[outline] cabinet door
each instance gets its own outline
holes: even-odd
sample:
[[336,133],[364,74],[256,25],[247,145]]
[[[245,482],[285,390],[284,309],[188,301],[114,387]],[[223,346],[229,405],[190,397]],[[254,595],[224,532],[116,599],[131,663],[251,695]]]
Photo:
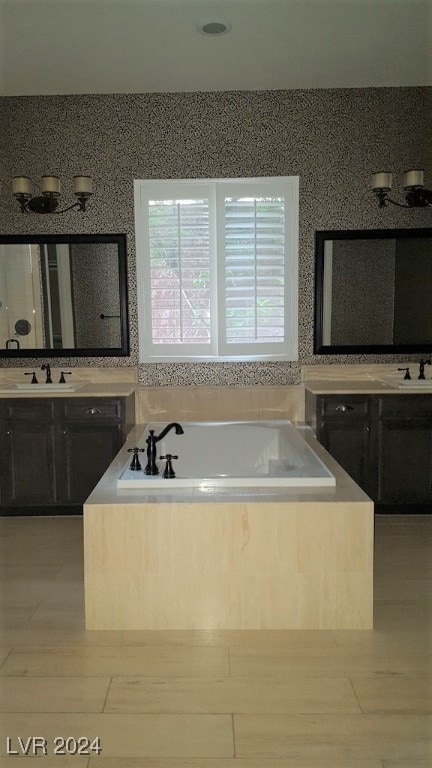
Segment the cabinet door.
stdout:
[[326,396],[319,399],[318,406],[319,415],[317,429],[317,435],[320,442],[358,485],[369,495],[373,495],[372,453],[372,448],[370,416],[370,403],[368,398]]
[[63,444],[64,470],[58,482],[63,498],[63,503],[78,504],[82,505],[106,470],[123,443],[122,425],[118,423],[78,422],[66,422],[63,429]]
[[48,505],[56,502],[56,461],[53,410],[50,403],[21,400],[7,403],[2,440],[1,485],[2,491],[1,504],[20,505]]
[[409,393],[402,395],[390,395],[381,397],[379,401],[378,444],[378,478],[377,501],[383,505],[394,504],[406,505],[407,510],[414,505],[429,505],[432,501],[432,396],[421,393]]
[[413,416],[408,418],[386,417],[381,418],[379,425],[378,470],[378,503],[394,503],[417,504],[432,502],[432,417]]

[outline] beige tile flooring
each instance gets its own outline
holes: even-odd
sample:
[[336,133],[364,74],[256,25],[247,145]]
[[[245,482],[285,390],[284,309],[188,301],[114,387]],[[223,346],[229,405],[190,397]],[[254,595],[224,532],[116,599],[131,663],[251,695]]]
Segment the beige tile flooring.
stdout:
[[[432,766],[432,516],[377,516],[376,525],[375,631],[301,631],[85,632],[83,610],[82,519],[77,517],[0,518],[0,768],[36,767],[115,768],[424,768]],[[102,755],[54,755],[55,737],[100,737]],[[20,756],[20,742],[33,735],[45,738],[47,755]]]

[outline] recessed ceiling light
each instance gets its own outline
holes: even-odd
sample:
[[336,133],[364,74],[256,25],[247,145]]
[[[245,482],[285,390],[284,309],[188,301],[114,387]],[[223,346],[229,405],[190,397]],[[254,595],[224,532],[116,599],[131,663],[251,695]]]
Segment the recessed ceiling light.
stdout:
[[220,36],[228,33],[231,29],[231,23],[223,21],[219,19],[210,19],[212,20],[207,20],[198,24],[197,29],[200,33],[205,35],[212,36]]

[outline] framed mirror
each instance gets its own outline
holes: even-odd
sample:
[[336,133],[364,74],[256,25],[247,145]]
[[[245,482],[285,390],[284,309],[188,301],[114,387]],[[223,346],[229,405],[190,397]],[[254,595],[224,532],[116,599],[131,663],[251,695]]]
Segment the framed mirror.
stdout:
[[129,355],[129,342],[126,234],[103,234],[99,235],[26,235],[0,236],[0,357],[86,357],[125,356]]
[[417,229],[316,231],[315,248],[315,309],[314,354],[374,354],[432,352],[432,228]]

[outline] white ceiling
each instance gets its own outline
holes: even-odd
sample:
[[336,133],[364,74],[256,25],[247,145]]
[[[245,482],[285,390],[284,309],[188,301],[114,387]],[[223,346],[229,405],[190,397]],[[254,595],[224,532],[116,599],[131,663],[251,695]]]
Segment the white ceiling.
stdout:
[[[0,0],[0,95],[164,92],[432,85],[432,0]],[[228,35],[210,38],[197,32],[197,23],[210,20],[222,20],[233,25]]]

